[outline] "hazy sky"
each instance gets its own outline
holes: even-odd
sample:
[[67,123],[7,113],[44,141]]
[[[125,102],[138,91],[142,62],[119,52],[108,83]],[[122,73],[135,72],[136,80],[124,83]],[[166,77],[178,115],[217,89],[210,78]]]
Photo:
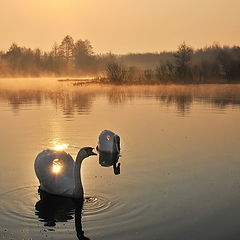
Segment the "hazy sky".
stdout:
[[0,49],[7,50],[12,42],[16,42],[22,45],[34,48],[38,47],[45,50],[50,50],[54,42],[60,42],[65,35],[69,34],[75,39],[89,39],[97,53],[104,53],[110,51],[117,53],[142,52],[152,52],[166,50],[174,50],[180,43],[184,41],[196,48],[211,44],[215,41],[220,43],[229,45],[240,44],[240,17],[239,13],[240,5],[240,0],[0,0]]

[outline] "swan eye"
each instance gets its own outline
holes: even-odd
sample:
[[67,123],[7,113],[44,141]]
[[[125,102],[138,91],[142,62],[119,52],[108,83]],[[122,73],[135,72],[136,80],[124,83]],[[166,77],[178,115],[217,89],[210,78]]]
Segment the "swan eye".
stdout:
[[106,137],[108,141],[111,139],[110,135],[107,135]]
[[53,159],[52,169],[53,173],[58,174],[61,170],[63,166],[60,160],[59,159],[55,159],[54,161]]

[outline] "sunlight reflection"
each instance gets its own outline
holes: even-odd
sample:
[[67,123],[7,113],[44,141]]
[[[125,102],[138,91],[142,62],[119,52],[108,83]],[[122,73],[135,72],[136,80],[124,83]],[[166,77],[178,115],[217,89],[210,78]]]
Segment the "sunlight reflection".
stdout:
[[55,159],[53,162],[52,169],[53,173],[57,174],[60,173],[61,170],[63,166],[60,160],[59,159]]
[[54,146],[54,150],[58,151],[62,151],[68,148],[69,144],[59,144]]

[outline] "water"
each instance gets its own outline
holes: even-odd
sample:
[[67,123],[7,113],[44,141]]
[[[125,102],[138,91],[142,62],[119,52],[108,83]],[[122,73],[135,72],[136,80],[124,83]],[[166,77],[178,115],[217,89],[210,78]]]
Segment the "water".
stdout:
[[[77,232],[84,231],[84,235],[92,240],[123,239],[127,240],[156,239],[238,239],[240,234],[239,226],[240,210],[239,206],[240,192],[240,123],[240,85],[158,86],[122,86],[79,84],[74,86],[72,82],[61,82],[54,79],[0,79],[0,137],[0,239],[77,239]],[[120,174],[115,176],[113,167],[103,167],[99,164],[98,157],[91,157],[84,161],[82,170],[85,199],[84,203],[75,203],[68,199],[53,199],[43,202],[38,192],[38,182],[33,169],[34,160],[37,154],[44,149],[60,144],[66,144],[68,152],[75,158],[79,149],[84,146],[96,146],[98,134],[104,129],[111,129],[121,136]]]

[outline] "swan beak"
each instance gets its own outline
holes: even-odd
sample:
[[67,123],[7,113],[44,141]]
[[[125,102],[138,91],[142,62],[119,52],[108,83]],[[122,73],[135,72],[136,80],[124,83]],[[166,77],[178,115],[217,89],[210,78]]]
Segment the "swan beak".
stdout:
[[93,148],[92,150],[91,155],[97,155],[97,153],[93,152]]

